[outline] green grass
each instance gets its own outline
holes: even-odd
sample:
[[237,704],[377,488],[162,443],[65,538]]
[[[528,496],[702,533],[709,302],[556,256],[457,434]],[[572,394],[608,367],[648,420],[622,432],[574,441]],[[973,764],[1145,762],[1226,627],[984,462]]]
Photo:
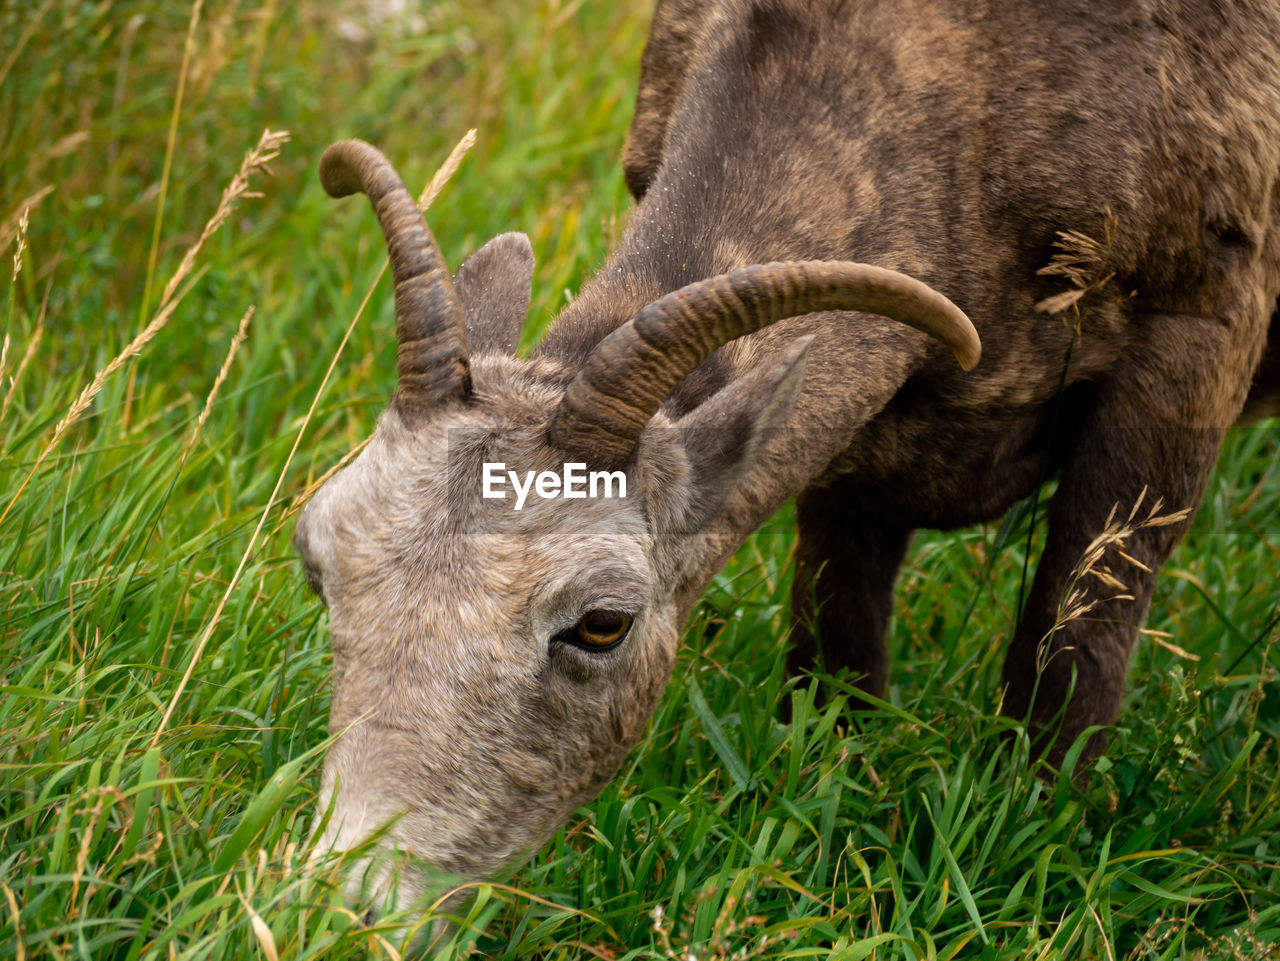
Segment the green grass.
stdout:
[[[394,379],[391,303],[386,280],[354,330],[292,460],[288,456],[345,330],[385,257],[368,205],[327,200],[314,176],[320,150],[335,138],[359,135],[382,146],[416,191],[471,126],[480,140],[429,215],[452,264],[497,231],[529,232],[539,260],[527,347],[616,239],[629,207],[618,166],[648,13],[613,4],[446,2],[425,9],[422,28],[345,41],[330,5],[251,2],[206,5],[182,67],[191,8],[181,3],[34,1],[0,9],[0,219],[7,346],[0,393],[0,835],[0,957],[106,959],[267,957],[392,957],[405,925],[392,918],[369,930],[340,903],[336,864],[306,864],[328,708],[326,618],[305,589],[288,543],[292,500],[369,433]],[[1088,779],[1043,779],[1011,725],[995,715],[1002,644],[1009,637],[1028,536],[1024,511],[1005,524],[918,538],[902,578],[891,636],[895,665],[886,706],[850,731],[838,697],[815,707],[815,682],[782,672],[791,534],[786,512],[751,539],[706,595],[667,694],[644,738],[613,783],[507,884],[480,887],[455,953],[517,958],[1204,959],[1280,958],[1280,829],[1277,432],[1274,426],[1232,432],[1194,528],[1161,579],[1150,624],[1197,660],[1145,639],[1135,655],[1126,710]],[[83,417],[51,441],[83,387],[157,314],[165,286],[264,127],[293,136],[198,255],[167,326],[104,383]],[[255,305],[251,328],[199,433],[195,426],[242,315]],[[10,283],[19,205],[34,197],[21,273]],[[160,723],[204,635],[209,638],[163,732]],[[179,76],[186,78],[165,178]]]

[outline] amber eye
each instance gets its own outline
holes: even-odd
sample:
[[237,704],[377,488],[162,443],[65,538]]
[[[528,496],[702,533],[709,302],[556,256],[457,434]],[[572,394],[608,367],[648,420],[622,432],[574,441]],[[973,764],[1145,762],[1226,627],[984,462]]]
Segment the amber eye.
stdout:
[[564,633],[564,639],[582,648],[599,651],[610,648],[621,642],[628,632],[633,622],[633,616],[625,612],[609,610],[593,610],[585,614],[574,627]]

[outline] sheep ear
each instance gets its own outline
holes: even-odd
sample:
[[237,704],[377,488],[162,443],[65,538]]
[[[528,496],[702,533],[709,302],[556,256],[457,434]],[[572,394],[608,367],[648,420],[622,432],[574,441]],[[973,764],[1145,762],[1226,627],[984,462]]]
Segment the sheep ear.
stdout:
[[470,350],[474,353],[493,350],[513,355],[530,302],[534,256],[528,236],[519,232],[509,232],[494,237],[464,262],[453,281],[456,292],[465,309]]
[[814,338],[810,335],[799,339],[774,360],[736,379],[703,404],[677,422],[689,464],[689,486],[686,492],[685,523],[701,524],[713,517],[750,471],[761,447],[772,434],[782,429],[795,403],[802,384],[808,350]]

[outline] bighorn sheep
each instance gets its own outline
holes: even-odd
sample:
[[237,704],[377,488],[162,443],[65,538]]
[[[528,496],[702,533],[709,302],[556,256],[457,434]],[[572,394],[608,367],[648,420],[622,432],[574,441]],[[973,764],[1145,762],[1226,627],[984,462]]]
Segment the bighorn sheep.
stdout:
[[[619,245],[526,361],[512,351],[528,305],[534,258],[524,235],[502,234],[469,259],[453,280],[423,220],[384,157],[360,141],[332,145],[320,171],[330,194],[368,193],[387,237],[395,278],[399,389],[364,452],[316,494],[296,530],[309,581],[328,605],[334,660],[331,729],[338,735],[325,764],[321,796],[333,804],[326,842],[343,849],[391,818],[387,841],[458,877],[483,878],[526,856],[611,777],[643,728],[669,677],[683,625],[704,586],[746,536],[789,499],[797,498],[799,526],[792,667],[849,668],[870,693],[883,691],[893,582],[914,528],[947,528],[993,519],[1056,471],[1047,545],[1006,661],[1004,711],[1042,730],[1062,713],[1058,745],[1116,717],[1129,655],[1158,570],[1187,525],[1149,526],[1127,543],[1129,600],[1112,599],[1050,636],[1069,573],[1114,506],[1130,506],[1144,487],[1170,510],[1196,506],[1224,431],[1242,414],[1276,412],[1280,389],[1280,337],[1263,360],[1280,278],[1280,7],[1266,2],[1025,3],[1021,0],[660,0],[644,59],[636,117],[623,159],[637,205]],[[485,463],[527,485],[532,472],[585,471],[623,472],[626,498],[528,496],[522,505],[483,496]],[[1064,237],[1075,244],[1072,279],[1044,273]],[[1071,324],[1036,307],[1072,290]]]

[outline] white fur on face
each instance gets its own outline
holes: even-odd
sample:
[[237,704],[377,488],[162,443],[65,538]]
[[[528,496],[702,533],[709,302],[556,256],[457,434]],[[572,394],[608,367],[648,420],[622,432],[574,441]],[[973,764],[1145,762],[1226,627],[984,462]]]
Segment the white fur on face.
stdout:
[[[338,735],[323,771],[321,805],[335,804],[321,846],[347,850],[390,821],[383,841],[453,877],[468,880],[489,877],[533,852],[572,812],[606,784],[640,733],[670,675],[680,620],[659,582],[642,498],[599,500],[530,499],[521,511],[480,498],[480,464],[486,457],[530,470],[555,469],[561,455],[542,446],[540,431],[497,429],[484,404],[442,412],[427,425],[407,426],[393,408],[364,452],[320,491],[300,521],[296,541],[329,609],[334,668],[330,730]],[[623,610],[635,618],[625,641],[609,651],[584,650],[552,639],[591,610]],[[500,398],[490,407],[519,413],[540,403],[537,386],[508,377],[516,396]],[[424,888],[418,875],[401,880],[401,899]]]

